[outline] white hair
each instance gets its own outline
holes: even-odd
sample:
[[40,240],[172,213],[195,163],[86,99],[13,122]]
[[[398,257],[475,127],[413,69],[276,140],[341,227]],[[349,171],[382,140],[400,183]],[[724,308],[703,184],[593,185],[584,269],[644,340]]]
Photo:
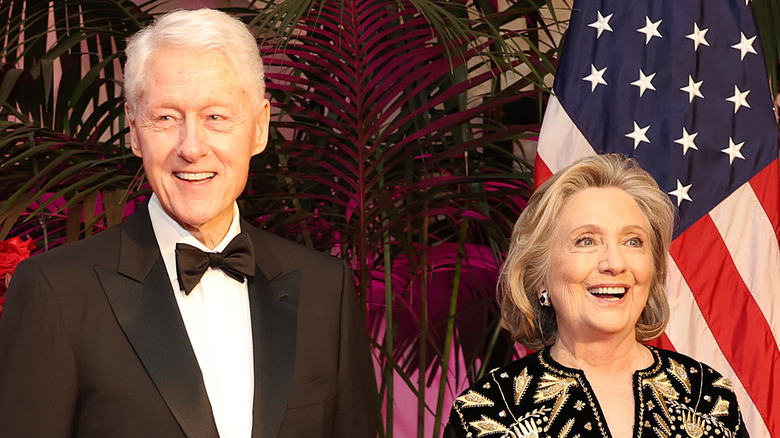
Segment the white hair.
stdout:
[[135,110],[135,104],[142,95],[146,84],[148,63],[158,52],[169,48],[199,51],[217,50],[226,56],[237,74],[241,86],[248,92],[255,107],[259,107],[265,94],[263,65],[255,38],[243,22],[223,12],[211,9],[200,9],[196,10],[179,10],[168,13],[157,19],[150,25],[130,37],[126,50],[126,61],[124,69],[124,83],[125,97],[130,111]]

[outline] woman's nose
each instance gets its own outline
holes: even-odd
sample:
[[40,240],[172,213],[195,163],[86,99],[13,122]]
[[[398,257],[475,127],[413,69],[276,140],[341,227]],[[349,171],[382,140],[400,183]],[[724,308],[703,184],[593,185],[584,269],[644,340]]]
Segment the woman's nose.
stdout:
[[626,270],[626,265],[623,253],[621,251],[619,245],[614,244],[610,244],[605,246],[601,253],[601,259],[598,266],[599,271],[602,272],[616,274],[620,273]]

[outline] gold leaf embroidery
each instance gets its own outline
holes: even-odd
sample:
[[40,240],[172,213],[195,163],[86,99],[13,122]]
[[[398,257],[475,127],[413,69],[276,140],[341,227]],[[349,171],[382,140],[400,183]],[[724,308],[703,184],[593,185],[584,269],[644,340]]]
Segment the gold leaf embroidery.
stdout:
[[727,389],[731,391],[733,391],[732,386],[732,384],[730,380],[724,377],[720,377],[720,378],[716,380],[713,384],[713,386],[722,388]]
[[656,413],[653,413],[655,419],[665,435],[665,436],[669,436],[671,435],[671,431],[669,427],[666,423],[661,416]]
[[715,404],[710,414],[710,415],[715,416],[721,416],[728,415],[729,408],[730,404],[727,400],[723,400],[720,396]]
[[534,396],[534,402],[539,403],[545,401],[566,393],[569,387],[577,385],[577,381],[573,378],[563,378],[557,377],[548,373],[545,373],[542,378],[539,384],[539,388]]
[[471,390],[457,398],[456,401],[459,401],[463,403],[462,408],[480,407],[492,407],[494,404],[494,402],[488,398],[476,392],[476,391]]
[[688,411],[683,414],[684,429],[690,438],[699,438],[705,433],[705,428],[703,420],[696,415],[689,411]]
[[685,367],[678,363],[672,359],[670,359],[670,366],[668,369],[673,376],[685,386],[687,392],[690,393],[691,390],[690,383]]
[[657,427],[653,427],[653,431],[655,431],[657,436],[660,438],[670,438],[671,435],[667,434],[662,430]]
[[514,378],[514,401],[516,405],[519,403],[529,384],[531,380],[531,378],[528,373],[527,368],[524,368],[520,374]]
[[667,376],[663,371],[651,379],[643,379],[643,386],[651,386],[654,391],[661,395],[665,398],[670,399],[675,401],[679,398],[679,394],[673,387]]
[[558,436],[558,438],[566,438],[573,427],[574,425],[575,419],[571,418],[562,428]]
[[653,394],[667,418],[671,420],[669,412],[664,399],[670,399],[675,401],[679,398],[679,394],[673,387],[665,372],[662,372],[651,379],[649,378],[642,380],[642,386],[648,386],[652,389]]
[[469,423],[473,427],[478,430],[478,437],[481,437],[487,435],[506,432],[508,430],[506,426],[484,415],[482,415],[480,420]]
[[550,423],[557,417],[566,401],[567,401],[570,395],[564,390],[558,397],[554,405],[553,410],[550,417]]
[[508,438],[539,438],[539,430],[537,426],[533,421],[526,419],[525,421],[519,422],[514,425],[508,432],[506,436]]

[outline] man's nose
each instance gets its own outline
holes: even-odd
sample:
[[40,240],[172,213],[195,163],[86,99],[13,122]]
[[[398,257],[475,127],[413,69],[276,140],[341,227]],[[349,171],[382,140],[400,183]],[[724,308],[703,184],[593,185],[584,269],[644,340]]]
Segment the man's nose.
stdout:
[[177,151],[179,156],[188,162],[195,162],[206,154],[208,150],[203,133],[203,129],[195,118],[188,117],[181,126],[180,139]]

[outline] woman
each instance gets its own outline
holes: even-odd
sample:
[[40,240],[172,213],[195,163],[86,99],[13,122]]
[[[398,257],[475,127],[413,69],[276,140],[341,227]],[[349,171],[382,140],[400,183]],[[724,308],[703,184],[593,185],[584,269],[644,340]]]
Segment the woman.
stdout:
[[509,252],[501,273],[499,293],[503,327],[511,332],[513,339],[538,352],[493,371],[462,394],[454,403],[446,435],[468,437],[709,437],[748,437],[730,382],[711,368],[679,353],[652,348],[641,344],[662,334],[670,315],[664,289],[667,270],[667,253],[674,221],[674,207],[652,177],[632,159],[613,154],[586,158],[567,167],[543,184],[534,194],[515,225]]

